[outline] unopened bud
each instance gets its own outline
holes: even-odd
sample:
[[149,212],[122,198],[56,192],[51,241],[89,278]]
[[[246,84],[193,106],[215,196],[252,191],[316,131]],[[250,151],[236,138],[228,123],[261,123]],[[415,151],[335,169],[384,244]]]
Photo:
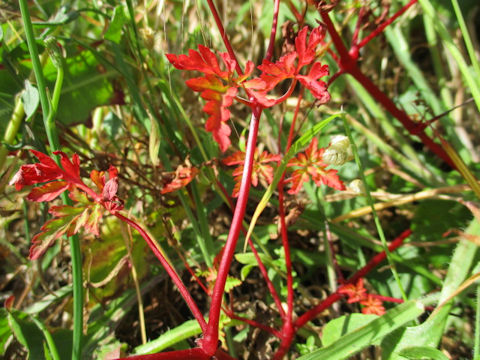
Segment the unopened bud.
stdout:
[[343,165],[344,163],[353,159],[353,155],[351,151],[350,142],[347,136],[341,135],[336,135],[331,138],[330,144],[323,154],[323,161],[328,164],[333,165]]
[[323,162],[330,165],[342,165],[346,162],[347,158],[347,153],[344,151],[329,147],[330,148],[327,148],[323,154]]
[[46,49],[53,64],[57,69],[61,67],[63,59],[62,50],[60,46],[57,42],[55,38],[51,37],[47,37],[44,42],[46,47]]
[[359,195],[363,195],[366,193],[364,183],[359,179],[354,179],[353,182],[352,180],[348,186],[348,189]]

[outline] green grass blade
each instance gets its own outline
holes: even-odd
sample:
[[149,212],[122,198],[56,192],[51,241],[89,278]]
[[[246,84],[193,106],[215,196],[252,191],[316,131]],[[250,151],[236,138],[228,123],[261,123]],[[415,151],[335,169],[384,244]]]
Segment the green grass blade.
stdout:
[[445,26],[439,19],[434,7],[429,0],[419,0],[424,12],[431,18],[434,25],[445,46],[455,60],[461,72],[466,83],[469,87],[477,107],[480,112],[480,85],[478,81],[478,77],[473,76],[462,54],[453,40]]
[[375,209],[374,202],[369,190],[368,184],[366,179],[365,172],[364,168],[359,156],[357,148],[349,127],[345,116],[342,115],[345,131],[350,141],[351,147],[359,170],[360,176],[364,186],[367,199],[367,201],[372,210],[372,213],[377,231],[383,246],[383,248],[387,256],[387,260],[391,268],[392,273],[396,281],[403,298],[406,302],[407,298],[404,290],[394,262],[393,260],[387,244],[383,229],[380,222],[378,215]]
[[362,349],[371,345],[373,341],[378,341],[396,329],[406,324],[420,316],[424,311],[424,305],[419,301],[408,301],[388,311],[384,315],[357,329],[343,336],[339,340],[328,346],[303,356],[298,360],[318,360],[322,359],[335,360],[345,359],[350,357]]

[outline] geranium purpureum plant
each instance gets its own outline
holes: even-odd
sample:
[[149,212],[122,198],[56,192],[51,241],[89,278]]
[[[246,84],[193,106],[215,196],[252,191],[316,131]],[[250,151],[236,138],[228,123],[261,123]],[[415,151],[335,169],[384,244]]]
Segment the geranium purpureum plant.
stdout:
[[[427,153],[455,173],[455,180],[464,178],[475,192],[478,185],[474,174],[435,126],[441,115],[424,122],[414,118],[371,78],[362,63],[362,52],[410,9],[422,10],[416,0],[397,5],[353,2],[348,8],[334,1],[285,2],[292,20],[280,25],[280,0],[274,0],[271,25],[265,52],[257,64],[236,49],[212,0],[207,0],[208,8],[227,52],[198,43],[185,54],[167,52],[160,61],[140,47],[151,41],[146,30],[138,32],[139,19],[130,0],[125,9],[118,7],[105,35],[117,57],[122,50],[117,31],[128,24],[133,57],[141,64],[137,70],[145,86],[137,88],[128,63],[100,56],[97,42],[88,48],[98,59],[115,62],[112,69],[119,70],[129,91],[125,99],[134,103],[131,111],[149,133],[148,156],[154,165],[128,171],[118,156],[111,156],[97,169],[92,170],[92,162],[79,160],[88,156],[62,148],[55,132],[49,133],[51,156],[39,150],[27,149],[39,161],[21,165],[9,178],[16,191],[28,190],[27,200],[39,203],[54,202],[62,194],[65,204],[52,204],[48,210],[49,218],[31,240],[29,260],[40,260],[58,240],[75,235],[101,237],[107,215],[120,220],[130,237],[141,236],[181,295],[197,324],[187,328],[197,337],[186,350],[183,335],[172,330],[180,340],[165,341],[181,351],[166,347],[131,352],[131,359],[240,359],[230,327],[237,326],[237,340],[245,328],[265,335],[268,343],[259,354],[248,352],[249,359],[285,359],[300,355],[306,359],[342,359],[387,339],[381,346],[385,359],[421,357],[443,358],[437,344],[442,335],[413,349],[409,337],[393,330],[410,326],[418,337],[426,336],[412,325],[430,304],[441,303],[430,320],[445,323],[454,297],[475,280],[475,275],[462,286],[474,257],[473,245],[478,231],[475,219],[461,232],[453,262],[457,267],[462,256],[468,259],[465,271],[449,268],[444,280],[417,262],[426,247],[419,242],[396,251],[425,224],[415,219],[423,210],[402,209],[402,220],[391,225],[379,211],[432,197],[453,201],[423,188],[441,183],[439,172],[421,163],[407,144],[400,152],[354,119],[366,111],[360,106],[354,110],[339,90],[332,90],[338,81],[354,78],[364,93],[367,107],[386,110],[395,124],[422,144]],[[385,191],[370,191],[381,176],[373,178],[363,165],[373,166],[368,147],[357,135],[362,133],[385,152],[382,159],[408,192],[416,185],[423,190],[420,197],[391,196]],[[147,72],[160,65],[170,66],[169,78],[183,77],[188,97],[195,96],[196,117],[200,114],[207,120],[197,129],[170,87]],[[134,175],[134,185],[143,184],[159,198],[154,207],[163,209],[146,225],[131,213],[148,203],[149,196],[136,202],[135,191],[122,192]],[[239,303],[253,273],[256,287],[266,288],[263,314],[242,310]],[[212,197],[222,202],[230,220],[225,239],[217,236],[219,224],[209,217],[213,208],[204,202]],[[45,86],[42,105],[47,132],[52,127],[62,95],[59,88],[52,100]],[[83,332],[74,331],[73,359],[82,359],[82,344],[91,344],[95,337],[88,332],[88,320]],[[165,249],[147,228],[160,221],[169,247]],[[137,302],[142,305],[142,296],[131,250],[127,244],[128,259],[136,287]],[[182,230],[191,225],[196,245],[185,249]],[[428,283],[423,294],[406,276],[407,270]],[[360,201],[338,214],[332,199]],[[459,199],[457,204],[477,215],[479,210],[471,198]],[[18,338],[20,319],[14,312],[13,299],[7,305]],[[126,146],[123,153],[134,152],[138,162],[145,157],[136,151],[143,146],[141,140],[132,148]],[[262,241],[255,230],[263,224],[274,225]],[[40,324],[51,354],[55,354],[55,341],[48,337],[48,330]],[[314,246],[324,255],[317,257],[306,234],[324,239]],[[189,133],[185,134],[171,118],[177,115],[187,123]],[[185,221],[175,221],[169,210],[180,206]],[[340,226],[339,222],[368,215],[367,221]],[[439,298],[416,299],[442,287]],[[416,168],[401,170],[396,163],[406,159]],[[124,110],[116,107],[108,121],[116,121]],[[162,90],[157,104],[150,92],[158,86]],[[88,303],[77,297],[76,308],[88,309]],[[54,66],[61,69],[69,64],[60,57]],[[249,121],[238,121],[237,113],[248,114]],[[170,247],[176,252],[180,261],[169,258]],[[108,103],[95,113],[98,122]],[[142,339],[145,347],[149,336],[143,328]],[[461,220],[451,226],[467,224],[463,212]],[[114,357],[123,358],[128,354],[119,350]],[[37,79],[42,77],[42,68],[35,70]],[[106,277],[113,279],[120,266]],[[353,25],[340,19],[356,19]],[[323,316],[332,318],[325,327]],[[371,248],[365,255],[360,246]],[[90,177],[81,176],[89,168]],[[443,190],[453,194],[458,188]],[[315,122],[308,117],[315,111]],[[327,130],[335,123],[338,130]],[[208,148],[201,142],[210,139]],[[190,279],[181,274],[185,268]],[[282,49],[275,43],[282,39]],[[328,331],[338,334],[329,338]]]

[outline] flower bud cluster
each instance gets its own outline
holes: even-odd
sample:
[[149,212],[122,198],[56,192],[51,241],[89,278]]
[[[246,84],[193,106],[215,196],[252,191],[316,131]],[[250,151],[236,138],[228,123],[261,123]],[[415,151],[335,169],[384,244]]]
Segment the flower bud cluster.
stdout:
[[342,165],[348,161],[353,160],[353,155],[348,137],[341,135],[336,135],[331,138],[330,144],[323,154],[323,161],[330,165]]

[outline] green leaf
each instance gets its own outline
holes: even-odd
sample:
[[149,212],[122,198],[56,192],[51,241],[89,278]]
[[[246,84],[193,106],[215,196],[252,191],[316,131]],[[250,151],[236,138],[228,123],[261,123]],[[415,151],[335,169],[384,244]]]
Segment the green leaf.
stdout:
[[28,359],[37,359],[45,357],[43,347],[43,334],[33,322],[28,320],[25,314],[17,311],[12,311],[7,314],[9,325],[18,341],[25,347],[28,353]]
[[325,347],[329,345],[340,339],[344,335],[353,331],[360,327],[365,325],[378,318],[378,315],[356,313],[352,313],[332,320],[325,325],[322,332],[322,343]]
[[75,215],[65,215],[65,216],[57,218],[52,219],[46,222],[41,228],[41,232],[35,235],[32,239],[32,246],[30,247],[30,251],[29,258],[32,260],[38,259],[53,243],[55,241],[68,232],[69,232],[76,217]]
[[115,7],[110,25],[105,33],[104,38],[118,44],[120,43],[122,34],[122,29],[125,24],[128,20],[125,14],[124,6],[120,5]]
[[446,355],[436,348],[423,346],[417,346],[415,347],[408,347],[402,350],[399,355],[411,360],[418,360],[422,359],[435,360],[447,360],[449,359]]
[[150,130],[149,139],[149,155],[153,166],[158,166],[160,161],[159,158],[159,153],[161,142],[161,136],[159,127],[157,121],[151,117],[150,122],[151,126]]
[[308,355],[300,357],[299,360],[318,360],[323,359],[336,360],[349,358],[357,352],[379,340],[396,329],[415,319],[424,312],[424,307],[422,303],[418,301],[409,301],[390,310],[382,316],[355,330],[343,336],[335,342]]
[[9,325],[7,317],[7,312],[5,308],[0,308],[0,357],[4,355],[5,351],[5,345],[12,334],[12,331]]
[[[100,63],[92,51],[83,51],[77,55],[66,59],[65,62],[65,75],[57,115],[57,119],[65,125],[67,125],[85,122],[91,115],[91,111],[98,106],[116,103],[123,101],[123,95],[119,92],[115,92],[111,80],[116,74],[112,68]],[[49,86],[52,90],[57,76],[57,70],[50,61],[45,68],[45,76],[49,84]]]
[[39,96],[37,88],[32,85],[29,80],[25,80],[25,91],[22,95],[22,101],[24,105],[24,109],[26,116],[26,121],[30,120],[33,115],[38,107],[39,103]]
[[[432,313],[424,323],[396,331],[385,338],[382,343],[383,355],[385,359],[404,359],[399,355],[403,349],[415,346],[421,346],[436,347],[441,339],[444,331],[453,302],[451,300],[441,308]],[[461,240],[458,244],[452,257],[450,263],[438,303],[442,303],[461,285],[466,278],[473,262],[478,248],[475,244],[467,240]],[[479,236],[480,232],[480,223],[474,219],[465,231],[468,234]]]
[[196,320],[189,320],[178,326],[170,330],[158,337],[158,338],[143,345],[137,346],[134,350],[134,354],[147,354],[161,351],[178,343],[181,341],[197,335],[201,334],[201,328]]
[[439,239],[448,230],[458,228],[463,228],[468,224],[467,220],[471,218],[471,214],[466,207],[459,203],[454,201],[438,200],[433,199],[431,200],[424,200],[418,205],[412,220],[412,230],[414,234],[419,240],[430,241]]
[[224,290],[225,293],[227,293],[235,287],[238,286],[242,284],[242,281],[234,277],[230,276],[228,276],[226,282]]

